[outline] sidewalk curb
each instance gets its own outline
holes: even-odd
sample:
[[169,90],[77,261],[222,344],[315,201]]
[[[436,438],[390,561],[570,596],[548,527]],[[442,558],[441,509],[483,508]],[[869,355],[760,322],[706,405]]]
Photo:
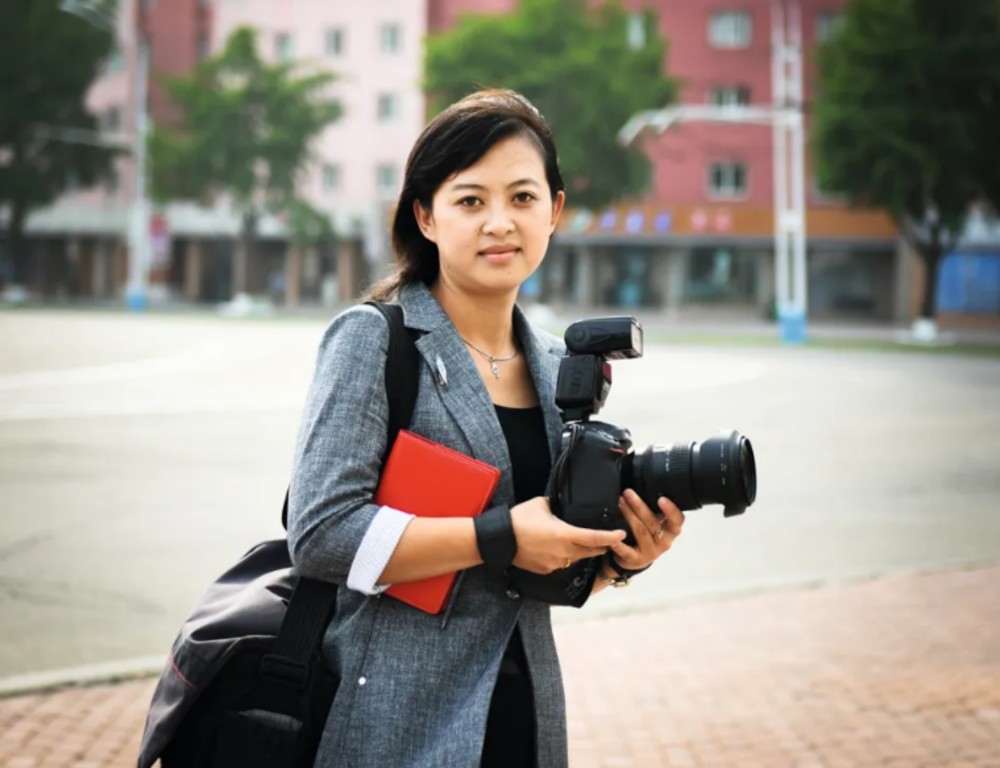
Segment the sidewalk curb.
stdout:
[[154,657],[140,657],[82,666],[0,678],[0,698],[7,698],[16,696],[45,693],[61,689],[109,684],[158,675],[167,659],[164,655]]
[[[965,571],[973,571],[1000,565],[1000,560],[958,561],[920,568],[868,572],[853,576],[805,579],[801,581],[754,585],[739,589],[693,594],[645,610],[631,607],[616,611],[610,611],[597,616],[563,620],[554,617],[554,625],[574,625],[683,609],[695,605],[745,600],[759,595],[831,589],[887,579],[916,577]],[[28,695],[44,694],[70,688],[81,688],[105,685],[158,676],[166,661],[166,656],[147,656],[0,678],[0,699]]]

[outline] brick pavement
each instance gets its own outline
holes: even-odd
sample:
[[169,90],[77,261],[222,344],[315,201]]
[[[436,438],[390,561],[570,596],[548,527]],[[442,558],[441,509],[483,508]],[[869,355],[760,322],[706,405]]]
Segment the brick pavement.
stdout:
[[[556,629],[567,686],[571,765],[575,768],[789,767],[805,768],[866,766],[1000,768],[1000,566],[950,572],[895,575],[863,582],[702,602],[652,613],[561,624]],[[132,765],[153,681],[143,680],[0,699],[0,766],[7,768],[114,768]]]

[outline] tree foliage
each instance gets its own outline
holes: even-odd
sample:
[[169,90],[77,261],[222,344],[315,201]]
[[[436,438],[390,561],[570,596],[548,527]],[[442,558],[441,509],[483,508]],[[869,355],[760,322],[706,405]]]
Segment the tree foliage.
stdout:
[[325,95],[334,75],[322,70],[306,71],[298,62],[267,63],[260,57],[255,30],[245,27],[234,30],[221,53],[200,63],[191,74],[166,80],[167,93],[184,114],[180,124],[158,126],[151,138],[153,193],[156,198],[187,198],[211,204],[221,194],[228,195],[243,217],[234,284],[237,291],[245,290],[246,263],[256,232],[256,220],[264,211],[287,212],[297,221],[302,218],[301,203],[295,196],[300,174],[311,159],[310,141],[339,116],[339,105]]
[[290,62],[270,64],[260,58],[255,31],[246,27],[235,30],[220,53],[200,63],[190,75],[170,78],[164,83],[168,94],[184,115],[179,124],[158,126],[151,139],[154,193],[158,198],[179,197],[211,202],[217,195],[226,192],[243,211],[280,210],[293,199],[298,176],[310,159],[310,141],[340,114],[337,104],[323,96],[334,75],[323,71],[301,72],[301,64]]
[[29,211],[53,202],[73,180],[82,187],[94,184],[110,173],[115,150],[105,146],[66,140],[67,128],[82,138],[97,131],[97,120],[86,108],[85,97],[114,46],[111,33],[60,9],[58,0],[32,0],[28,2],[4,1],[0,3],[0,208],[8,208],[8,239],[15,265],[23,260],[23,225]]
[[454,29],[428,39],[424,81],[435,112],[479,87],[506,87],[521,92],[535,104],[553,127],[570,203],[597,209],[615,200],[643,194],[649,185],[650,167],[647,158],[637,150],[619,146],[616,133],[635,112],[665,106],[674,98],[675,85],[664,73],[666,42],[658,33],[657,17],[651,12],[643,13],[643,44],[632,47],[629,40],[629,14],[618,0],[609,0],[596,6],[586,0],[522,0],[517,10],[504,16],[462,15]]
[[884,208],[892,214],[907,239],[924,261],[928,272],[921,315],[932,317],[938,264],[945,249],[956,240],[973,203],[988,202],[1000,210],[1000,155],[993,148],[1000,134],[1000,12],[997,0],[965,0],[955,4],[936,0],[852,0],[829,40],[818,51],[819,83],[813,138],[823,188],[844,194],[854,203]]

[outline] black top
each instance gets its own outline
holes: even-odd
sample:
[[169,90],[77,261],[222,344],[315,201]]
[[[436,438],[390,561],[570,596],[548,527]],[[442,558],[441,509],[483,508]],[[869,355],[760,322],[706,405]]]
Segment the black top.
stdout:
[[511,461],[515,496],[515,503],[519,504],[530,499],[545,494],[551,468],[548,440],[545,430],[543,411],[540,406],[528,408],[514,408],[496,405],[495,410],[506,440]]
[[[550,457],[543,412],[540,406],[528,408],[513,408],[495,405],[497,416],[506,440],[511,461],[515,498],[517,504],[545,494],[550,471]],[[516,627],[504,655],[501,672],[509,674],[525,674],[528,670],[519,629]]]
[[[534,768],[536,764],[535,718],[532,685],[519,627],[516,626],[504,653],[491,701],[480,768]],[[511,461],[516,504],[545,493],[550,469],[550,459],[542,409],[495,406],[497,417],[505,437]]]

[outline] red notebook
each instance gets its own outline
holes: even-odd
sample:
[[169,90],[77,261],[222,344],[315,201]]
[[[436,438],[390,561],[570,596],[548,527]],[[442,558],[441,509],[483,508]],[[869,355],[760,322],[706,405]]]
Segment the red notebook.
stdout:
[[[405,430],[400,430],[387,460],[374,502],[422,517],[474,517],[482,512],[492,497],[500,478],[500,469]],[[386,590],[387,594],[431,614],[438,614],[445,605],[457,577],[455,572],[415,581],[393,584]]]

